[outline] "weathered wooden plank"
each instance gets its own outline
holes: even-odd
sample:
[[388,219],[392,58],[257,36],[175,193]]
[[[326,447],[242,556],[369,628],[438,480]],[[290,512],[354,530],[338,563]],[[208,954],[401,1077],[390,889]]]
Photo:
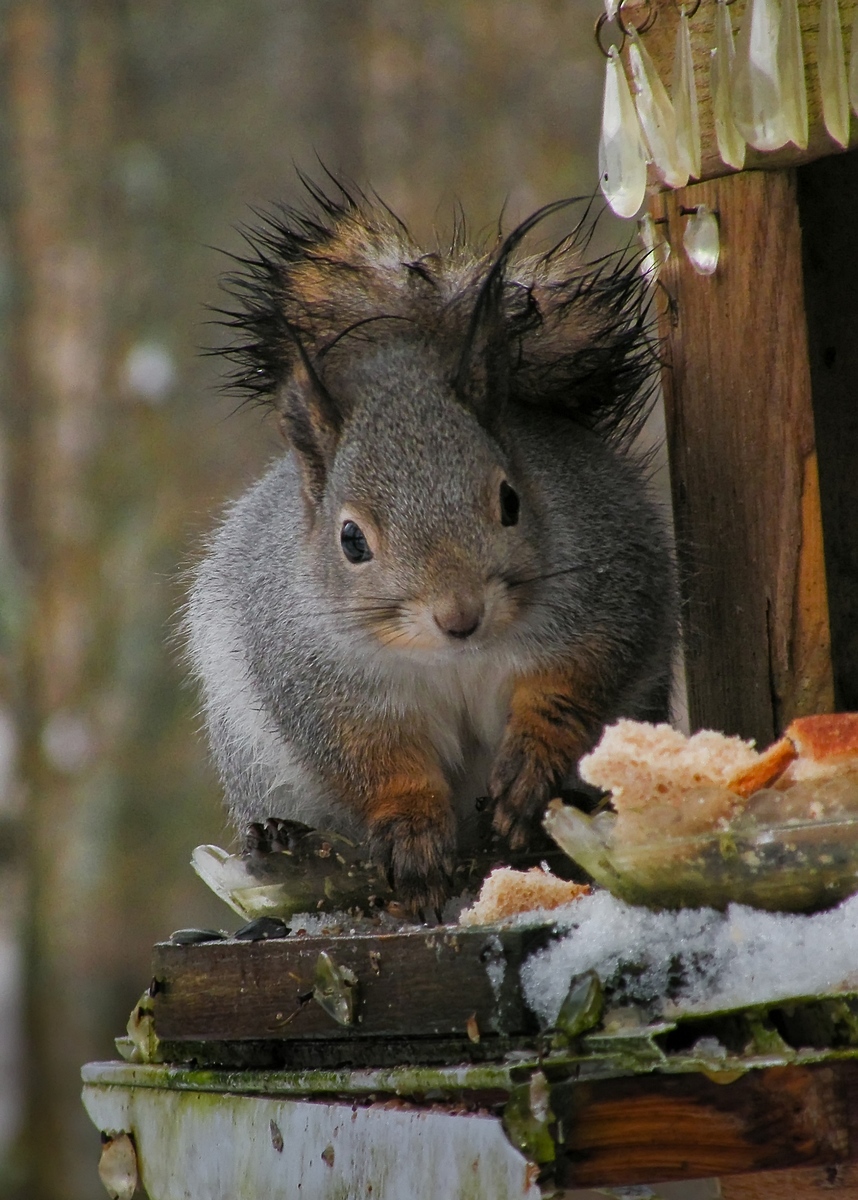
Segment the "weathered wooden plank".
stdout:
[[114,1134],[123,1129],[131,1131],[141,1186],[152,1200],[187,1200],[188,1196],[208,1200],[357,1200],[540,1200],[537,1167],[507,1141],[499,1119],[480,1113],[452,1112],[439,1106],[419,1107],[389,1101],[383,1104],[317,1103],[278,1097],[226,1093],[218,1096],[156,1088],[125,1088],[88,1082],[82,1099],[95,1128]]
[[[818,1168],[798,1176],[829,1187],[854,1184],[854,1170],[840,1165],[858,1158],[858,1063],[842,1062],[816,1067],[787,1067],[753,1071],[731,1083],[719,1083],[700,1075],[662,1076],[657,1074],[595,1081],[555,1081],[549,1093],[559,1154],[549,1169],[558,1188],[612,1187],[720,1177],[725,1200],[753,1200],[761,1193],[754,1184],[771,1181],[767,1196],[803,1196],[775,1183],[794,1179],[790,1167]],[[99,1129],[140,1131],[137,1116],[150,1102],[160,1107],[168,1096],[190,1096],[189,1111],[225,1116],[239,1095],[261,1106],[297,1104],[294,1075],[280,1087],[276,1073],[190,1071],[179,1068],[93,1063],[83,1071],[89,1110]],[[412,1102],[421,1090],[417,1071],[405,1069],[399,1082],[395,1071],[388,1072],[367,1095],[369,1080],[361,1075],[353,1094],[346,1078],[323,1077],[321,1089],[314,1094],[312,1070],[300,1082],[305,1096],[316,1096],[317,1116],[331,1111],[333,1089],[340,1093],[333,1107],[349,1096],[348,1110],[370,1102],[375,1111],[426,1113],[426,1105]],[[460,1097],[449,1086],[441,1089],[449,1116],[463,1115],[482,1090],[480,1105],[486,1120],[502,1121],[501,1106],[510,1086],[473,1089],[473,1071],[464,1071]],[[227,1156],[234,1148],[228,1138],[222,1149]],[[442,1111],[436,1102],[429,1111]]]
[[775,1068],[749,1073],[730,1084],[718,1083],[701,1075],[640,1077],[554,1086],[550,1104],[561,1123],[561,1152],[557,1168],[557,1182],[564,1186],[623,1186],[642,1182],[712,1177],[813,1164],[826,1165],[847,1160],[858,1154],[858,1063],[841,1063],[828,1066]]
[[858,287],[858,225],[855,214],[855,199],[858,194],[858,152],[803,167],[797,174],[799,212],[802,232],[804,289],[820,482],[837,708],[858,710],[858,469]]
[[519,1034],[536,1030],[535,1020],[524,1004],[517,983],[521,959],[550,937],[550,930],[513,931],[499,935],[467,930],[459,932],[425,929],[418,932],[349,938],[311,937],[253,943],[233,941],[190,946],[158,945],[154,951],[154,975],[159,984],[154,1000],[155,1030],[162,1041],[226,1041],[342,1037],[345,1029],[312,998],[316,965],[321,951],[329,952],[338,966],[352,970],[358,978],[356,1020],[348,1029],[350,1037],[473,1037],[484,1034]]
[[[807,148],[802,151],[790,143],[778,151],[760,152],[748,147],[745,168],[777,168],[810,162],[823,156],[842,154],[842,148],[826,132],[822,116],[817,64],[817,44],[820,0],[799,0],[799,11],[805,62],[806,85],[808,94],[809,140]],[[722,161],[717,149],[710,86],[710,56],[714,41],[715,2],[703,2],[689,23],[701,124],[702,154],[702,180],[712,179],[733,172]],[[657,66],[662,81],[670,88],[680,6],[672,0],[641,0],[636,4],[627,2],[623,10],[631,23],[641,24],[654,9],[657,14],[653,24],[643,35],[645,45]],[[846,56],[849,55],[851,22],[855,6],[853,0],[841,0],[840,7]],[[749,0],[738,0],[730,9],[735,33],[739,29],[749,6]],[[858,145],[858,122],[852,121],[850,145]]]
[[[653,215],[665,221],[673,252],[661,276],[669,298],[662,319],[667,365],[663,374],[672,487],[685,606],[686,659],[691,726],[721,729],[768,744],[793,716],[834,708],[802,274],[802,247],[793,171],[744,173],[654,197]],[[719,214],[723,255],[715,276],[697,276],[681,249],[688,209],[703,202]]]
[[833,1192],[838,1200],[858,1200],[858,1168],[853,1164],[829,1164],[825,1166],[774,1171],[726,1177],[721,1181],[722,1200],[773,1200],[778,1197],[787,1200],[823,1200]]

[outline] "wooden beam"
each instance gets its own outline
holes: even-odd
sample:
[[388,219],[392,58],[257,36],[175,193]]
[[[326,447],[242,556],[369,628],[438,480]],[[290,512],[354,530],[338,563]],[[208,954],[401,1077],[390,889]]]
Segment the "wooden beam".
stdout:
[[[693,726],[720,729],[768,744],[794,716],[833,709],[834,699],[802,268],[802,247],[794,171],[742,173],[654,197],[653,213],[665,226],[673,252],[661,275],[667,301],[661,318],[666,354],[664,381],[671,476],[683,592],[690,721]],[[718,214],[723,256],[714,276],[696,275],[681,247],[689,209],[703,202]]]
[[[720,1177],[724,1200],[757,1200],[765,1183],[770,1185],[765,1196],[804,1200],[813,1193],[787,1187],[793,1180],[810,1188],[855,1186],[855,1168],[844,1164],[858,1160],[858,1063],[853,1061],[807,1067],[793,1066],[751,1071],[727,1084],[698,1074],[641,1076],[586,1081],[554,1080],[549,1089],[550,1127],[557,1144],[557,1160],[547,1168],[557,1188],[619,1187]],[[432,1092],[431,1112],[463,1117],[475,1103],[482,1109],[480,1120],[500,1123],[509,1087],[489,1078],[482,1096],[472,1088],[480,1072],[449,1070],[449,1084],[407,1066],[382,1072],[357,1073],[352,1084],[348,1072],[264,1073],[108,1063],[87,1065],[83,1071],[88,1108],[100,1129],[127,1129],[130,1112],[135,1135],[146,1102],[179,1104],[181,1095],[206,1096],[206,1103],[193,1102],[194,1112],[225,1115],[238,1097],[262,1105],[300,1105],[302,1098],[312,1099],[318,1116],[341,1104],[352,1107],[426,1114],[425,1091]],[[107,1112],[119,1104],[120,1117]],[[175,1121],[160,1128],[178,1129]]]
[[702,1075],[652,1076],[562,1084],[551,1089],[551,1106],[560,1123],[561,1152],[557,1165],[557,1183],[563,1187],[626,1186],[640,1183],[723,1176],[812,1164],[824,1166],[854,1158],[858,1152],[858,1063],[840,1063],[829,1066],[776,1068],[752,1072],[731,1083],[718,1083]]
[[[404,1037],[455,1037],[472,1040],[498,1034],[534,1033],[538,1026],[519,993],[518,968],[524,957],[550,938],[550,929],[489,934],[484,931],[424,930],[420,932],[346,938],[311,937],[253,943],[233,941],[184,946],[156,945],[153,965],[157,988],[154,1003],[155,1030],[160,1040],[170,1042],[296,1041],[310,1037],[329,1039]],[[357,977],[355,1023],[344,1028],[312,998],[316,965],[323,950]]]

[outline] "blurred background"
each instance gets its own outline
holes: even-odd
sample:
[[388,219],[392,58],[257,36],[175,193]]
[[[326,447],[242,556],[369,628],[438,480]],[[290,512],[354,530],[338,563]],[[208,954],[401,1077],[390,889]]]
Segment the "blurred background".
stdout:
[[[544,201],[594,191],[603,63],[592,36],[600,0],[0,0],[0,146],[6,168],[0,178],[0,1196],[28,1200],[87,1200],[105,1195],[96,1176],[99,1137],[79,1106],[79,1067],[85,1061],[115,1057],[113,1041],[149,980],[150,946],[183,925],[231,925],[232,915],[205,891],[187,865],[194,844],[228,841],[217,782],[208,765],[175,636],[185,571],[221,505],[255,477],[279,447],[272,423],[218,390],[223,367],[199,349],[223,340],[205,310],[219,303],[218,278],[241,243],[236,227],[275,198],[300,199],[294,165],[320,177],[318,161],[375,190],[427,241],[451,228],[454,205],[460,202],[475,232],[493,228],[504,205],[507,228]],[[608,222],[603,237],[629,237]]]

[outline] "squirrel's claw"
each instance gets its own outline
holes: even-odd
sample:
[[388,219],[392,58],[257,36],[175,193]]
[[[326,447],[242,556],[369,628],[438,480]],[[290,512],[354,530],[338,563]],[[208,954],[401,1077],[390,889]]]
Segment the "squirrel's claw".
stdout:
[[371,832],[372,859],[385,869],[397,895],[411,916],[420,919],[423,910],[439,912],[450,893],[455,862],[455,841],[452,821],[432,820],[425,816],[403,816],[374,822]]
[[495,831],[506,840],[511,850],[522,850],[529,844],[535,822],[542,813],[556,788],[556,773],[552,766],[542,761],[538,754],[529,753],[522,745],[514,743],[503,747],[489,780],[489,794],[495,805],[493,824]]
[[308,833],[313,832],[310,827],[300,822],[284,818],[270,817],[263,822],[251,822],[244,831],[244,853],[252,857],[258,857],[284,850],[292,850],[296,841]]

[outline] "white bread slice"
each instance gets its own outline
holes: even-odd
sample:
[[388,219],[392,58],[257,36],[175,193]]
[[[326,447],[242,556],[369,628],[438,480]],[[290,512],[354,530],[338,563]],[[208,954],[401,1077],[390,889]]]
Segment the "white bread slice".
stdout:
[[858,775],[858,714],[826,714],[794,719],[783,737],[760,755],[750,742],[704,729],[689,738],[668,726],[622,720],[606,729],[598,746],[579,763],[579,773],[586,782],[609,791],[617,817],[614,835],[616,842],[643,843],[710,832],[725,825],[747,801],[765,789],[787,790],[798,783],[829,780],[836,776]]
[[655,793],[662,801],[673,800],[678,803],[689,789],[709,785],[727,787],[731,779],[757,765],[761,756],[753,749],[753,742],[703,729],[689,738],[665,724],[653,725],[627,719],[606,728],[597,747],[579,763],[579,773],[586,782],[612,792],[612,799],[617,809],[646,807]]

